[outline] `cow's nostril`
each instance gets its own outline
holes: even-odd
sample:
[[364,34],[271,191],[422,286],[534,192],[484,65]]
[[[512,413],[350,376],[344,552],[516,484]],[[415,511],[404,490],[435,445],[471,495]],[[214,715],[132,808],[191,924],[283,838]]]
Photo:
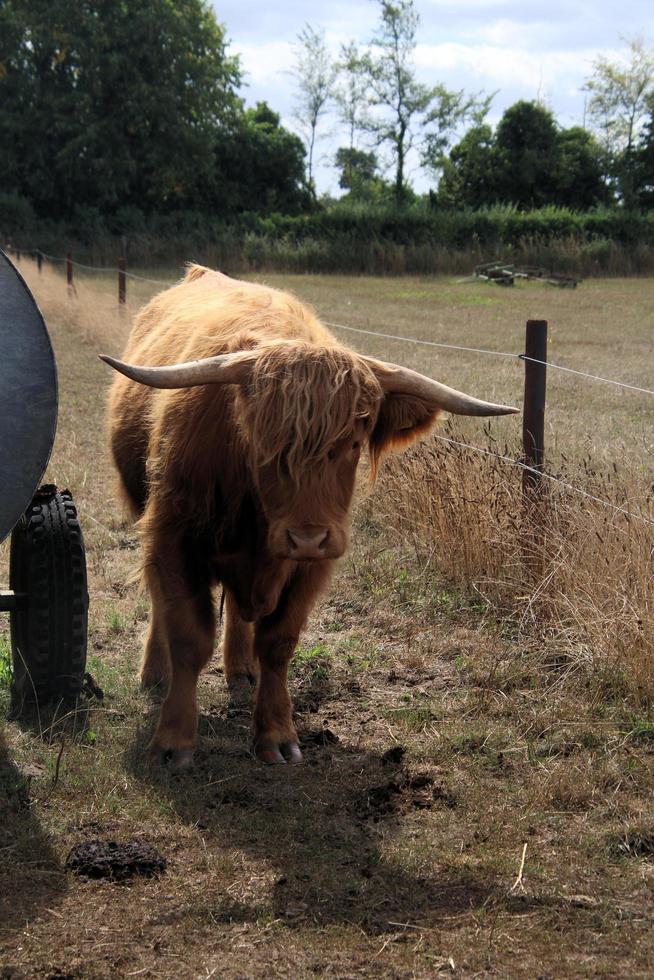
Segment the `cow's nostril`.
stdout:
[[303,554],[309,554],[318,552],[325,549],[329,535],[329,528],[310,528],[305,530],[293,529],[287,529],[287,536],[291,551]]
[[299,540],[297,536],[291,531],[287,529],[287,536],[291,549],[292,550],[296,550],[299,546]]

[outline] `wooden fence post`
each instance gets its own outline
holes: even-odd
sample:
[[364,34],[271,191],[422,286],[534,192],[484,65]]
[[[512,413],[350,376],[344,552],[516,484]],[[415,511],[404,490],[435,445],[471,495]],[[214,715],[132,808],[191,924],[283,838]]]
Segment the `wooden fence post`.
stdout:
[[73,282],[73,266],[72,253],[68,250],[66,257],[67,281],[68,291],[72,292],[74,287]]
[[119,304],[124,305],[126,301],[126,277],[125,273],[126,269],[126,260],[124,256],[120,256],[118,259],[118,298]]
[[39,274],[42,272],[42,268],[43,256],[41,251],[38,248],[36,251],[36,257],[37,267]]
[[523,470],[523,492],[526,498],[532,497],[541,483],[540,473],[544,468],[544,423],[546,392],[547,333],[548,329],[547,321],[537,320],[528,320],[526,326],[525,351],[525,375],[523,421],[523,441],[524,461],[530,469]]
[[544,424],[546,385],[547,338],[547,321],[530,320],[526,323],[524,404],[523,409],[523,444],[524,462],[529,469],[523,469],[522,486],[526,522],[523,537],[523,553],[525,565],[531,583],[542,581],[545,564],[546,545],[545,538],[545,511],[546,499],[542,492],[542,473],[544,469]]

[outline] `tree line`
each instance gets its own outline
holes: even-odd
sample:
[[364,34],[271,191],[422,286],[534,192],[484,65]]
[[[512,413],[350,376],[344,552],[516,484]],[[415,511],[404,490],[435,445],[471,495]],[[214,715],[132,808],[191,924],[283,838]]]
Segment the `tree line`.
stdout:
[[[335,159],[340,185],[352,199],[371,200],[390,195],[397,206],[411,200],[413,192],[406,177],[406,159],[412,149],[438,188],[430,194],[432,202],[443,207],[473,207],[513,204],[526,209],[552,204],[584,210],[594,206],[618,204],[628,209],[651,207],[654,200],[654,54],[639,37],[628,42],[626,57],[617,64],[600,55],[585,83],[587,126],[560,127],[551,111],[539,101],[520,101],[506,110],[494,132],[485,120],[496,95],[452,90],[441,84],[430,87],[420,82],[413,58],[419,22],[412,0],[379,0],[380,14],[377,31],[363,50],[353,42],[342,45],[339,59],[331,60],[323,30],[307,25],[297,38],[294,73],[297,93],[296,116],[309,149],[308,176],[311,185],[313,156],[322,121],[330,109],[347,135],[347,142],[338,149]],[[379,158],[385,157],[391,180],[383,174]]]
[[[334,59],[319,28],[307,24],[296,38],[293,66],[296,134],[281,124],[280,116],[265,101],[247,108],[242,95],[243,77],[239,59],[229,52],[226,32],[205,0],[0,0],[0,224],[18,226],[34,221],[67,221],[89,230],[97,223],[117,234],[146,228],[154,217],[182,215],[201,224],[207,216],[228,222],[248,213],[298,215],[342,208],[374,209],[379,204],[401,211],[416,205],[441,210],[512,205],[525,210],[554,204],[580,211],[598,206],[649,209],[654,201],[654,54],[638,39],[630,42],[627,60],[620,65],[599,57],[586,84],[588,126],[561,128],[548,108],[538,102],[519,102],[507,109],[494,130],[486,121],[494,95],[424,85],[413,62],[420,22],[412,0],[379,0],[379,23],[368,45],[345,44]],[[343,138],[333,160],[343,194],[339,202],[318,197],[315,187],[315,162],[328,115],[336,115]],[[433,190],[418,201],[406,173],[410,154],[432,176]]]
[[126,224],[138,222],[140,216],[178,210],[215,211],[228,215],[251,209],[297,213],[310,205],[301,139],[280,125],[280,117],[265,102],[247,109],[239,92],[243,80],[239,60],[228,52],[225,31],[203,0],[0,0],[0,170],[5,197],[12,194],[29,203],[38,216],[54,219],[87,214],[111,215]]

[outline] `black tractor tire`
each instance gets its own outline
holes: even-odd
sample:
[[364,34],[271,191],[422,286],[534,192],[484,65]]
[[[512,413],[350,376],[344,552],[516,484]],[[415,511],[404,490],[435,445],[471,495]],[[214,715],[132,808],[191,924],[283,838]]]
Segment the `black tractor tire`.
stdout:
[[48,484],[38,490],[29,507],[12,533],[10,556],[10,588],[23,597],[10,615],[13,672],[11,714],[17,716],[36,705],[43,705],[54,701],[74,704],[82,689],[86,662],[88,607],[86,562],[82,531],[70,492]]

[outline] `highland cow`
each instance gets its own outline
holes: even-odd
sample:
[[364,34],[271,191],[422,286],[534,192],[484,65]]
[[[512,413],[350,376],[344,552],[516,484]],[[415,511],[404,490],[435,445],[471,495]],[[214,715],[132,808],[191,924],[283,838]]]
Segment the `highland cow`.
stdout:
[[516,409],[479,401],[408,369],[363,356],[338,342],[307,306],[288,293],[234,279],[198,266],[190,266],[183,281],[153,298],[137,316],[124,356],[127,363],[103,358],[121,374],[113,381],[109,410],[110,440],[124,496],[137,519],[143,550],[143,569],[152,607],[141,672],[142,685],[167,687],[158,726],[150,746],[150,757],[182,767],[192,760],[197,728],[196,680],[213,652],[216,623],[212,586],[222,586],[224,598],[223,656],[226,681],[232,696],[241,699],[254,688],[254,752],[266,764],[302,761],[287,685],[287,670],[309,612],[348,545],[350,507],[361,452],[367,451],[373,478],[382,455],[427,434],[442,411],[479,416],[508,414]]

